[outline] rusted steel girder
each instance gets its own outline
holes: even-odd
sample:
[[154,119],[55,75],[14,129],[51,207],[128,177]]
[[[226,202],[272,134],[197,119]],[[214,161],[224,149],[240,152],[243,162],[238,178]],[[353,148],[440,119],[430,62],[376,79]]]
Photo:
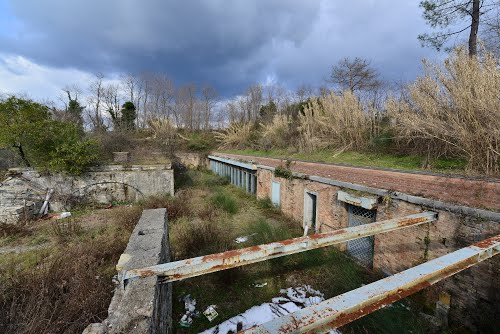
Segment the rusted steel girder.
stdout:
[[437,219],[437,214],[433,212],[425,212],[417,214],[343,229],[317,234],[266,244],[209,255],[137,269],[130,270],[120,275],[124,283],[133,278],[143,278],[153,276],[162,276],[162,282],[171,282],[236,267],[259,262],[283,256],[341,243],[355,239],[431,222]]
[[325,333],[346,324],[406,297],[439,281],[500,253],[500,235],[491,238],[414,267],[394,275],[340,295],[322,302],[241,332],[245,334],[308,333]]

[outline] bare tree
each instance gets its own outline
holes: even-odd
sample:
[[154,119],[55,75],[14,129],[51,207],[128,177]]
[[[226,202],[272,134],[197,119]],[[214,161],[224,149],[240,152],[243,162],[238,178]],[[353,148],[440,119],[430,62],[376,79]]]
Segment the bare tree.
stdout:
[[89,104],[93,110],[91,110],[91,114],[88,115],[92,123],[94,130],[100,131],[104,129],[104,124],[101,115],[101,107],[103,96],[104,90],[103,83],[104,75],[101,73],[97,73],[95,76],[95,80],[90,83],[88,91],[90,96],[88,98]]
[[262,105],[263,97],[263,90],[261,85],[257,84],[258,85],[253,85],[248,88],[246,93],[247,101],[247,106],[248,120],[256,120],[259,115],[259,110]]
[[342,91],[348,90],[353,93],[357,91],[368,91],[380,87],[381,83],[378,72],[372,68],[368,60],[356,57],[357,58],[351,59],[346,57],[340,60],[337,64],[333,66],[329,80],[327,82],[334,84]]
[[105,86],[103,90],[103,103],[107,112],[110,116],[114,127],[116,129],[118,124],[119,118],[119,113],[121,105],[120,97],[120,89],[119,85],[115,84],[110,84]]
[[214,88],[208,85],[205,85],[202,89],[202,107],[204,115],[204,129],[207,130],[210,128],[210,123],[212,119],[212,115],[215,104],[216,103],[217,93]]
[[176,94],[176,107],[179,119],[182,120],[183,126],[190,130],[194,130],[196,128],[196,124],[197,118],[195,114],[196,110],[197,99],[196,94],[196,86],[192,83],[187,85],[180,87]]
[[304,102],[310,97],[313,95],[313,90],[311,86],[305,84],[301,84],[297,89],[295,93],[296,98],[298,103]]

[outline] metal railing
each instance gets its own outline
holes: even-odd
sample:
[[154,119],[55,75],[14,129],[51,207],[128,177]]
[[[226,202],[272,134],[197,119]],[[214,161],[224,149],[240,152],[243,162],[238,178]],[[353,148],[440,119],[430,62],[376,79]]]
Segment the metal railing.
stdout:
[[368,236],[432,222],[437,219],[437,214],[433,212],[425,212],[417,214],[353,227],[340,229],[330,232],[322,233],[255,246],[178,261],[127,271],[121,276],[124,281],[136,278],[154,276],[162,276],[162,281],[167,282],[175,281],[223,270],[259,262],[279,257],[298,253],[318,248],[325,247]]

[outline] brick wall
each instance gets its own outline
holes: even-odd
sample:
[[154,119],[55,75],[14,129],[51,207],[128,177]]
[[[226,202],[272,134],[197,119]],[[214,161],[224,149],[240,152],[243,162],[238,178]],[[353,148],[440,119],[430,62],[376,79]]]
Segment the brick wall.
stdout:
[[[416,173],[342,166],[336,165],[294,161],[291,166],[292,171],[310,175],[315,175],[342,181],[378,188],[401,192],[412,195],[478,208],[500,211],[500,180],[483,180]],[[250,160],[266,166],[275,167],[283,164],[283,160],[277,159],[225,154],[217,154],[230,158],[246,161]]]
[[[461,215],[445,211],[438,211],[439,219],[432,223],[376,235],[374,239],[374,269],[382,271],[389,275],[412,267],[428,260],[433,259],[492,236],[500,234],[500,223]],[[448,292],[451,296],[450,317],[475,332],[488,332],[492,323],[491,319],[500,318],[500,284],[498,277],[500,270],[500,257],[497,256],[460,273],[428,289],[424,293],[429,304],[435,303],[439,292]],[[337,192],[341,190],[349,192],[350,190],[309,180],[296,178],[290,179],[275,177],[273,171],[259,167],[257,174],[257,198],[271,198],[271,181],[280,182],[280,209],[286,214],[301,222],[304,214],[304,190],[317,192],[318,217],[319,233],[348,226],[348,217],[345,203],[337,201]],[[410,215],[430,209],[421,206],[398,200],[380,201],[377,210],[377,221]],[[361,196],[373,196],[368,194],[356,193]],[[339,249],[345,249],[345,245],[340,245]]]

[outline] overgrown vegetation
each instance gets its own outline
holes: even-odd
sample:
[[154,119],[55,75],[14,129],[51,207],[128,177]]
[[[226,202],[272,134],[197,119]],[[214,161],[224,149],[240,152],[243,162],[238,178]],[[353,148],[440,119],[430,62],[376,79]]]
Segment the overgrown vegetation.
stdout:
[[89,166],[95,163],[97,158],[97,143],[85,137],[79,125],[60,121],[53,119],[48,107],[39,103],[14,97],[10,97],[0,100],[0,148],[5,148],[13,150],[27,167],[34,166],[43,169],[66,172],[72,174],[80,174]]
[[[273,117],[268,116],[260,121],[232,124],[227,131],[217,134],[221,149],[284,150],[288,156],[295,155],[311,156],[319,152],[329,152],[329,160],[335,161],[337,157],[356,153],[367,154],[384,154],[388,156],[402,156],[406,159],[421,162],[410,169],[425,168],[446,169],[450,164],[469,173],[498,175],[500,168],[500,148],[498,140],[500,136],[500,106],[498,102],[500,75],[498,59],[486,52],[477,57],[470,57],[463,48],[457,48],[443,64],[434,64],[424,61],[425,75],[401,91],[399,98],[393,94],[382,104],[379,99],[367,99],[366,94],[356,93],[356,89],[349,89],[339,93],[327,92],[317,97],[310,97],[306,104],[300,103],[300,107],[277,110]],[[288,114],[289,109],[296,112]]]
[[107,315],[107,310],[113,291],[112,277],[117,273],[114,268],[127,243],[131,231],[138,220],[142,209],[138,206],[131,207],[119,207],[94,213],[87,211],[81,213],[75,212],[73,217],[59,221],[38,222],[34,225],[20,225],[6,230],[7,226],[2,227],[1,244],[20,248],[28,246],[38,245],[42,247],[34,251],[27,249],[19,254],[11,253],[0,255],[0,332],[17,334],[60,333],[81,333],[89,323],[102,321]]
[[[188,279],[174,283],[174,323],[177,333],[197,333],[261,303],[268,302],[273,298],[279,296],[280,289],[307,284],[323,292],[328,298],[358,287],[380,277],[365,270],[343,254],[333,248],[327,248],[275,259],[255,264]],[[191,210],[170,220],[170,234],[173,257],[177,260],[301,236],[303,232],[300,223],[286,217],[273,207],[269,200],[257,200],[240,189],[228,185],[226,180],[210,173],[197,171],[188,171],[187,173],[192,182],[190,187],[179,190],[183,205],[189,206]],[[374,313],[341,329],[343,333],[396,333],[407,332],[410,327],[413,333],[426,333],[426,328],[414,314],[406,308],[410,300]],[[179,326],[178,322],[184,313],[184,303],[179,299],[188,293],[197,300],[197,310],[203,311],[208,305],[216,304],[219,315],[215,321],[209,322],[203,315],[195,319],[193,325],[187,329]],[[210,199],[219,196],[223,194],[224,202],[229,199],[237,205],[239,211],[231,213]],[[244,236],[249,237],[246,242],[236,244],[235,239]],[[256,288],[257,283],[268,283],[263,288]]]

